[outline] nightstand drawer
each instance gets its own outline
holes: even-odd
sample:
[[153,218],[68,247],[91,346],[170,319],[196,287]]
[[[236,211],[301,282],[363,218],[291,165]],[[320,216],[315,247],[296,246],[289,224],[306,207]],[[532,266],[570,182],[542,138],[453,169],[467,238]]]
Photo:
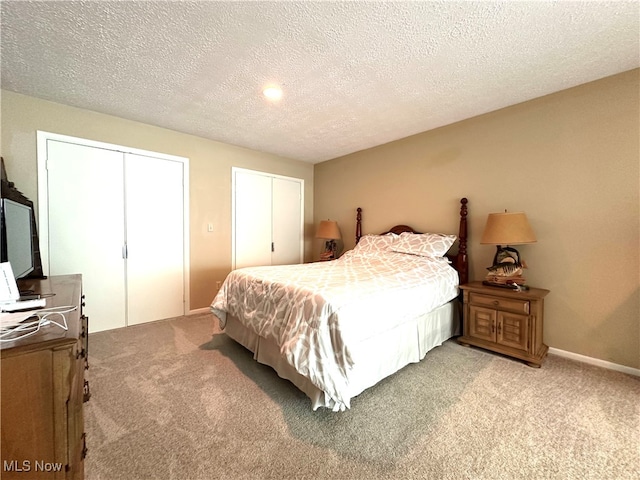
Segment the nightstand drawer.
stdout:
[[530,310],[530,302],[526,300],[515,299],[503,297],[484,295],[472,292],[469,293],[469,302],[473,304],[505,311],[509,311],[517,313],[529,314]]

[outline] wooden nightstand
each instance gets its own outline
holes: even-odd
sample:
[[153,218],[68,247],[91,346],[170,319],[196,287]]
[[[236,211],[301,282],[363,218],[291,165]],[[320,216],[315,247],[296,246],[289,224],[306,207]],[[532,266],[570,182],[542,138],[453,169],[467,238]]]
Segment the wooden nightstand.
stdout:
[[544,299],[550,290],[534,288],[520,292],[494,287],[485,286],[479,281],[459,286],[463,291],[463,335],[457,339],[461,345],[467,346],[472,345],[523,360],[530,366],[539,368],[548,350],[548,346],[543,343]]

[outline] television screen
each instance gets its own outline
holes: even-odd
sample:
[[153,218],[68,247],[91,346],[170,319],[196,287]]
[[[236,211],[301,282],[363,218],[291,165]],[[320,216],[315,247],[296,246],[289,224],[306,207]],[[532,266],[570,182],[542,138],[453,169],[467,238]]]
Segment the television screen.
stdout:
[[2,249],[2,257],[7,257],[0,260],[10,262],[15,278],[21,278],[27,275],[34,270],[32,223],[32,208],[3,197],[1,206],[2,210],[2,240],[5,244]]

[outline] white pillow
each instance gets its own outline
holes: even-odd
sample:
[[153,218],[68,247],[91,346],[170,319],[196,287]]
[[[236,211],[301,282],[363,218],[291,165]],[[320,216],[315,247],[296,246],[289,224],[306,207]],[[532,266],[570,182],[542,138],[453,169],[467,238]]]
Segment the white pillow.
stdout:
[[359,243],[354,247],[354,252],[361,253],[373,253],[388,252],[392,251],[392,245],[399,239],[398,235],[391,233],[383,235],[365,235],[361,237]]
[[451,247],[457,238],[455,235],[435,234],[432,233],[414,234],[407,232],[401,234],[398,240],[393,244],[392,249],[394,252],[403,253],[427,257],[443,257]]

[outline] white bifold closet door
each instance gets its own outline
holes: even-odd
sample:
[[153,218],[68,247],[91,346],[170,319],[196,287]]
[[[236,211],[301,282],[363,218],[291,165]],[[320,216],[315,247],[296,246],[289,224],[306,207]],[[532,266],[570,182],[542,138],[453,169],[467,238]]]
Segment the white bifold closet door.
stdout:
[[271,265],[285,265],[302,263],[303,249],[302,244],[303,240],[302,209],[301,200],[302,192],[300,180],[292,180],[274,176],[272,180],[272,234],[273,246],[271,260]]
[[280,265],[302,263],[303,259],[303,180],[271,175],[267,173],[233,168],[233,203],[234,207],[233,230],[233,263],[235,269],[249,266]]
[[183,193],[182,189],[183,173],[183,163],[136,155],[125,154],[126,249],[127,309],[128,325],[183,315],[184,311],[184,270]]
[[124,241],[124,224],[123,219],[124,205],[123,154],[119,152],[88,147],[66,143],[49,141],[47,165],[48,183],[48,229],[49,275],[60,275],[81,273],[83,278],[83,291],[87,298],[85,312],[89,316],[92,330],[96,331],[126,326],[126,297],[125,268],[122,252]]
[[59,141],[47,140],[48,219],[48,243],[49,275],[81,273],[83,277],[83,290],[87,298],[85,310],[90,319],[90,331],[100,331],[184,314],[184,280],[183,163]]
[[271,265],[272,220],[271,189],[272,178],[266,175],[252,174],[241,171],[234,171],[234,195],[235,205],[234,228],[234,238],[235,268],[241,268],[249,266],[258,266]]

